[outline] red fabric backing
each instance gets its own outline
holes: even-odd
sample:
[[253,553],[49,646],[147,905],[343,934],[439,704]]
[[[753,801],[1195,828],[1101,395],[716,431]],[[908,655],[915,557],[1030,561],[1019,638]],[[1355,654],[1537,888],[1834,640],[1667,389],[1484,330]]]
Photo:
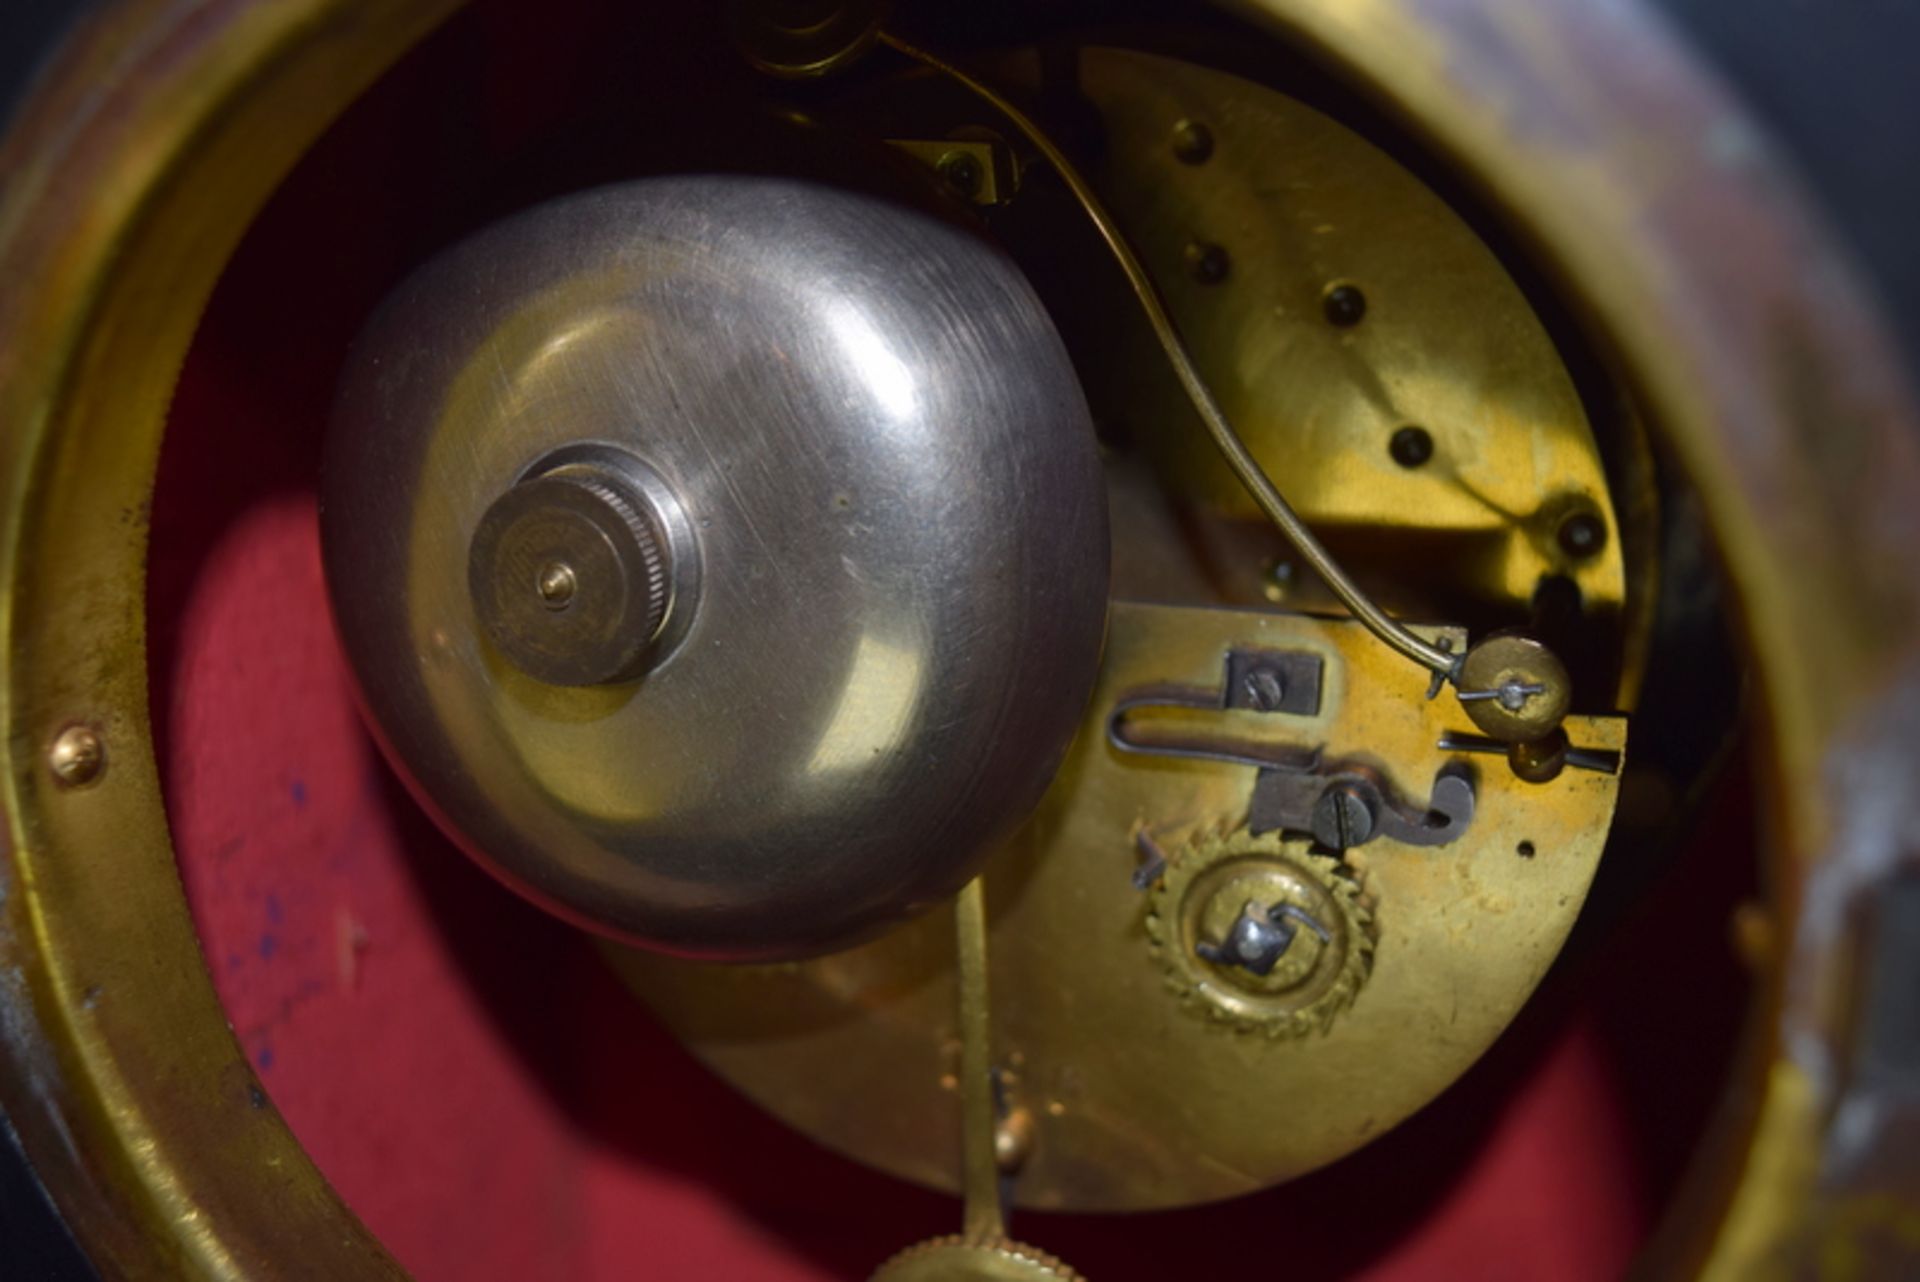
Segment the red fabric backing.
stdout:
[[[406,798],[360,728],[324,603],[313,498],[320,436],[342,352],[367,310],[413,258],[511,198],[501,181],[574,88],[608,74],[586,25],[531,21],[528,6],[489,5],[457,23],[368,98],[294,175],[249,237],[218,292],[181,379],[155,501],[152,592],[154,710],[179,863],[215,984],[267,1092],[349,1203],[421,1278],[485,1282],[535,1279],[716,1278],[763,1282],[858,1278],[902,1244],[954,1228],[955,1206],[834,1157],[758,1112],[704,1072],[621,990],[584,941],[503,891],[450,847]],[[1741,992],[1718,931],[1732,884],[1702,857],[1607,945],[1555,979],[1494,1053],[1438,1105],[1353,1159],[1292,1186],[1225,1206],[1131,1219],[1022,1216],[1017,1230],[1103,1281],[1239,1274],[1425,1282],[1429,1279],[1601,1279],[1617,1276],[1667,1193],[1717,1086]],[[469,88],[448,110],[448,83]]]

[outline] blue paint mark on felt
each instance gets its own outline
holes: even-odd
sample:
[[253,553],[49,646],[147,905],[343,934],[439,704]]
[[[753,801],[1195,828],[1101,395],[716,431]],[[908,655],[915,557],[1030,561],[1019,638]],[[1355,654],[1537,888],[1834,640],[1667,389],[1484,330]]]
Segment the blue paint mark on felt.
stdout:
[[283,906],[275,894],[269,893],[265,899],[265,908],[268,922],[273,925],[281,925],[284,921],[284,911]]
[[256,1063],[258,1070],[263,1071],[271,1069],[275,1061],[274,1053],[271,1047],[263,1046],[256,1054]]
[[261,936],[257,946],[258,955],[263,959],[271,958],[278,949],[279,943],[277,936],[271,933],[266,933]]
[[308,797],[307,789],[303,780],[293,779],[290,788],[291,797],[296,807],[305,807]]

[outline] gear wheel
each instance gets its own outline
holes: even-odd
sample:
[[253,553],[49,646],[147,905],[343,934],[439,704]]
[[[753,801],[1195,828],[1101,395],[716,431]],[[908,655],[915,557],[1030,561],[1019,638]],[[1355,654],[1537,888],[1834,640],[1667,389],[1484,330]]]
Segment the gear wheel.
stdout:
[[1086,1282],[1080,1274],[1053,1256],[1003,1237],[973,1239],[957,1235],[932,1239],[907,1248],[886,1262],[872,1276],[871,1282]]
[[[1287,839],[1277,832],[1255,836],[1239,829],[1213,831],[1168,852],[1168,864],[1155,886],[1147,924],[1152,950],[1169,988],[1186,1006],[1226,1029],[1281,1039],[1327,1032],[1335,1018],[1353,1002],[1371,970],[1374,942],[1372,905],[1355,874],[1341,860],[1314,852],[1305,839]],[[1288,923],[1306,921],[1276,952],[1260,959],[1264,970],[1223,957],[1225,946],[1250,916],[1262,919],[1283,906]]]

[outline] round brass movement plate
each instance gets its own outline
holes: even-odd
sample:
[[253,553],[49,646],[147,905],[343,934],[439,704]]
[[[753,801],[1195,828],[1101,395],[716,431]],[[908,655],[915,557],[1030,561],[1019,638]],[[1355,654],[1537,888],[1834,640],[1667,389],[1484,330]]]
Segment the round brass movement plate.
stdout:
[[[1165,682],[1218,688],[1227,649],[1299,650],[1322,658],[1328,675],[1319,713],[1270,732],[1338,759],[1362,756],[1419,771],[1396,782],[1408,796],[1428,796],[1441,735],[1468,726],[1451,698],[1426,702],[1422,677],[1355,627],[1302,616],[1116,604],[1101,679],[1075,747],[1035,821],[986,866],[994,1011],[1010,1105],[1032,1119],[1032,1142],[1013,1192],[1027,1206],[1132,1211],[1235,1196],[1317,1168],[1396,1123],[1466,1069],[1519,1007],[1577,914],[1612,812],[1615,778],[1577,771],[1539,788],[1486,769],[1473,832],[1443,853],[1373,843],[1336,872],[1333,861],[1263,837],[1209,877],[1220,831],[1246,816],[1251,772],[1241,766],[1122,758],[1106,746],[1104,718],[1126,691]],[[1327,116],[1243,78],[1135,51],[1088,47],[1078,57],[1079,81],[1108,123],[1110,197],[1258,457],[1317,520],[1478,540],[1470,591],[1521,612],[1543,574],[1568,571],[1597,610],[1618,609],[1626,593],[1618,539],[1572,568],[1522,514],[1548,496],[1614,520],[1600,459],[1576,389],[1526,299],[1471,228],[1399,164]],[[710,1065],[784,1119],[832,1147],[922,1183],[952,1187],[950,929],[934,914],[864,948],[784,969],[700,969],[610,949],[623,976]],[[1145,450],[1181,498],[1233,511],[1204,435],[1147,375],[1164,367],[1155,352],[1109,362],[1155,431]],[[1277,969],[1263,978],[1202,959],[1250,899],[1297,902],[1331,942],[1301,927]],[[1178,255],[1197,224],[1247,256],[1222,282],[1193,282]],[[1389,456],[1392,429],[1411,420],[1437,432],[1446,454],[1416,474]],[[1149,830],[1170,855],[1165,887],[1146,897],[1130,886],[1136,826]],[[1345,329],[1324,319],[1326,281],[1352,278],[1372,290],[1365,318]],[[1579,717],[1569,731],[1593,747],[1623,746],[1619,721]],[[1116,573],[1153,553],[1116,520]],[[1476,342],[1457,318],[1465,305],[1503,337],[1497,351]],[[1198,165],[1176,125],[1206,120],[1212,149]],[[1374,945],[1374,905],[1394,914],[1391,944]],[[1513,853],[1523,841],[1553,854],[1527,862]]]

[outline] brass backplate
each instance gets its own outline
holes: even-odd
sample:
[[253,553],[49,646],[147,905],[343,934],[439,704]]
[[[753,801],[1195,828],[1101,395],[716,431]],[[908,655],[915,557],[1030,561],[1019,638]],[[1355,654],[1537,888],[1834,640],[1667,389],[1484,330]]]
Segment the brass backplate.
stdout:
[[[1452,699],[1425,700],[1423,676],[1351,622],[1292,615],[1117,604],[1100,682],[1084,728],[1039,814],[987,867],[994,1038],[1005,1104],[1034,1118],[1034,1144],[1014,1187],[1020,1204],[1063,1209],[1138,1210],[1229,1198],[1301,1174],[1349,1152],[1421,1107],[1466,1069],[1511,1020],[1556,955],[1585,897],[1612,816],[1618,776],[1572,769],[1544,786],[1519,782],[1497,758],[1460,763],[1476,770],[1478,811],[1459,841],[1422,849],[1381,838],[1346,855],[1372,915],[1372,973],[1324,1032],[1285,1038],[1239,1029],[1178,994],[1148,932],[1155,893],[1134,888],[1139,831],[1171,854],[1243,822],[1255,771],[1246,765],[1135,756],[1114,750],[1105,735],[1110,710],[1128,693],[1163,683],[1218,687],[1229,650],[1309,651],[1326,665],[1319,711],[1310,717],[1240,711],[1191,714],[1246,739],[1375,761],[1404,795],[1421,798],[1449,756],[1436,747],[1443,732],[1468,728]],[[710,967],[607,946],[607,954],[632,988],[713,1068],[780,1117],[836,1149],[906,1178],[947,1189],[957,1187],[959,1137],[951,911],[943,908],[868,946],[816,961],[772,967]],[[1625,721],[1575,715],[1566,730],[1581,747],[1622,750]],[[1455,629],[1425,629],[1426,636],[1462,640]]]
[[[1417,176],[1352,129],[1300,101],[1239,76],[1163,56],[1113,48],[1089,48],[1078,61],[1077,85],[1098,109],[1106,132],[1099,186],[1157,281],[1214,394],[1263,467],[1303,516],[1330,537],[1354,528],[1444,546],[1447,577],[1482,600],[1528,600],[1545,574],[1574,579],[1591,614],[1618,611],[1625,591],[1622,542],[1582,398],[1549,333],[1520,287],[1475,228]],[[1172,491],[1224,515],[1259,519],[1258,509],[1215,451],[1144,327],[1130,326],[1100,381]],[[1557,533],[1575,512],[1600,521],[1601,539],[1586,555],[1570,555]],[[1205,124],[1213,144],[1201,164],[1182,157],[1181,125]],[[1227,263],[1219,279],[1193,269],[1195,246],[1217,247]],[[1401,601],[1419,602],[1424,567],[1398,564]],[[1425,432],[1430,454],[1395,454],[1394,435],[1405,428]],[[1357,320],[1329,302],[1339,289],[1361,300]]]

